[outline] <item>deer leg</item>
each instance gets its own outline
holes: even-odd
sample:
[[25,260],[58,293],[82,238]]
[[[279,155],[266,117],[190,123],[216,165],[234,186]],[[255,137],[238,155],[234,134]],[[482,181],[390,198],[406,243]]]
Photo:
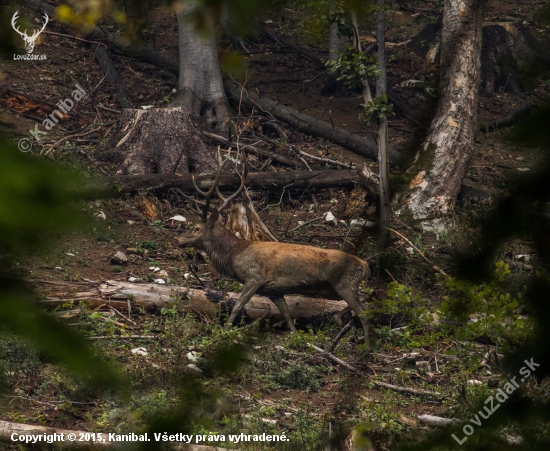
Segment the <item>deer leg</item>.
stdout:
[[231,327],[235,319],[242,309],[249,301],[259,288],[260,288],[261,284],[257,282],[253,281],[247,281],[244,286],[243,291],[239,299],[235,305],[232,310],[229,318],[224,328],[227,330]]
[[349,305],[346,307],[341,311],[333,315],[333,319],[339,328],[343,326],[342,321],[342,316],[343,316],[352,310],[350,306]]
[[296,332],[296,328],[293,322],[284,296],[278,297],[270,297],[269,299],[276,305],[284,319],[285,319],[290,328],[291,332]]
[[366,315],[362,314],[365,310],[361,304],[359,300],[359,295],[353,291],[348,288],[339,288],[339,287],[335,289],[339,295],[346,301],[353,311],[357,314],[360,321],[362,325],[364,334],[364,343],[369,345],[369,326],[368,319]]

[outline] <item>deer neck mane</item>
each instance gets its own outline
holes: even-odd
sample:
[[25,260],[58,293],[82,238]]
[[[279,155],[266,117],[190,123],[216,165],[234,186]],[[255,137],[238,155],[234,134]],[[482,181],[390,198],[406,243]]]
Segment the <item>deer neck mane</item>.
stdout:
[[232,233],[218,222],[211,230],[211,231],[204,236],[203,241],[204,249],[217,271],[224,276],[234,278],[235,274],[233,267],[233,258],[250,245],[249,241],[239,238]]

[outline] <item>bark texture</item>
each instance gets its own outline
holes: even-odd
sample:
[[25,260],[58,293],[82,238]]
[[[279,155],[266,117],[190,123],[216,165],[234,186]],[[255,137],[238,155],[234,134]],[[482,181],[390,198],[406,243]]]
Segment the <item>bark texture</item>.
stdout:
[[121,161],[120,170],[122,174],[132,175],[145,174],[203,172],[211,172],[215,164],[213,154],[208,151],[201,138],[201,134],[194,125],[189,113],[185,112],[180,108],[153,108],[148,110],[130,109],[124,109],[119,120],[119,130],[111,139],[112,147],[106,152]]
[[[75,293],[74,287],[70,283],[61,287],[66,291],[59,293],[59,287],[54,287],[55,291],[48,288],[46,299],[37,302],[40,306],[54,308],[71,301],[77,306],[81,301],[93,309],[106,304],[124,312],[128,310],[128,300],[133,305],[133,309],[139,306],[149,313],[159,312],[163,308],[171,308],[177,305],[186,311],[202,314],[213,314],[221,309],[225,309],[230,311],[240,294],[230,292],[224,293],[213,290],[201,290],[179,286],[170,286],[146,283],[143,284],[109,280],[102,283],[80,284],[80,291]],[[291,314],[293,318],[305,320],[309,319],[313,321],[322,317],[331,318],[333,314],[339,312],[348,306],[346,302],[301,296],[285,296]],[[278,308],[267,297],[254,295],[244,309],[247,317],[252,320],[265,319],[275,322],[283,320]],[[42,288],[41,292],[47,291]]]
[[[388,125],[386,115],[379,119],[378,151],[380,188],[380,233],[378,243],[379,249],[385,249],[389,243],[390,211],[390,189],[389,168],[387,147],[388,141]],[[385,21],[384,0],[377,0],[377,4],[379,8],[377,15],[377,40],[378,50],[377,55],[380,74],[377,81],[376,97],[381,97],[387,93],[387,81],[385,51]]]
[[[176,188],[187,191],[195,191],[191,174],[163,174],[127,175],[83,178],[73,190],[86,198],[111,197],[134,193],[142,189],[148,189],[158,192],[166,191],[171,188]],[[323,170],[319,171],[289,171],[249,173],[246,180],[247,187],[254,190],[293,189],[319,189],[335,187],[349,187],[361,182],[359,175],[355,171],[339,170]],[[218,186],[220,190],[237,188],[242,181],[237,174],[221,175]],[[203,190],[208,190],[212,185],[214,176],[202,174],[195,177],[196,185]]]
[[[533,74],[540,70],[546,70],[550,65],[550,53],[546,47],[534,37],[524,25],[518,22],[488,22],[483,24],[482,33],[481,85],[489,96],[501,90],[516,93],[532,89],[533,79]],[[416,36],[407,45],[414,53],[433,64],[439,60],[440,36],[442,21],[440,20],[436,23],[429,24]]]
[[238,203],[231,205],[228,216],[226,227],[229,230],[238,237],[251,241],[278,241],[276,238],[260,218],[254,208],[252,202],[247,202],[246,204]]
[[215,22],[211,12],[204,12],[205,22],[201,30],[198,29],[194,14],[198,7],[197,1],[192,0],[181,4],[181,10],[177,13],[178,29],[179,59],[179,69],[178,92],[172,106],[180,106],[191,114],[201,124],[212,130],[224,131],[229,127],[230,112],[222,81],[221,72],[217,52],[215,32]]
[[529,73],[536,69],[540,69],[542,65],[548,67],[550,60],[550,52],[539,43],[521,23],[503,22],[501,23],[486,23],[483,27],[482,62],[481,81],[486,92],[491,95],[500,90],[517,93],[529,90],[532,86],[534,77]]
[[482,0],[445,0],[442,33],[439,102],[426,139],[413,164],[411,170],[417,172],[404,199],[405,205],[415,218],[425,218],[432,215],[445,214],[451,211],[460,188],[473,148],[478,127],[477,123],[479,90],[482,25]]

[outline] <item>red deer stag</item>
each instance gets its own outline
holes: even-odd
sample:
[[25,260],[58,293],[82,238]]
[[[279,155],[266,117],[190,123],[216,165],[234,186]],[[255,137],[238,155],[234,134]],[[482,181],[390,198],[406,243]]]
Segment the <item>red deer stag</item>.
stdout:
[[[243,291],[226,324],[226,328],[230,327],[241,310],[256,293],[266,296],[276,305],[292,331],[296,331],[284,298],[285,294],[317,295],[334,300],[344,299],[358,315],[363,327],[365,343],[368,343],[369,333],[368,321],[361,303],[358,288],[359,283],[370,275],[368,264],[355,256],[338,250],[322,249],[310,246],[272,242],[248,241],[235,236],[218,221],[220,212],[243,190],[246,174],[246,161],[242,172],[240,188],[230,198],[224,199],[216,187],[227,158],[222,162],[218,151],[217,157],[218,167],[216,178],[208,192],[203,192],[194,184],[198,192],[207,199],[203,213],[203,223],[195,225],[192,230],[177,239],[181,247],[194,247],[205,251],[215,268],[225,276],[234,278],[244,283]],[[214,189],[223,200],[221,207],[213,210],[210,216],[206,219],[211,197]]]

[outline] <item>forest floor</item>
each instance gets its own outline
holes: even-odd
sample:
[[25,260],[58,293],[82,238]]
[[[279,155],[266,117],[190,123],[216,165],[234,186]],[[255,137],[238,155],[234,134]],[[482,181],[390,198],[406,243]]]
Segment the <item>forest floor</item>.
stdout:
[[[291,442],[262,445],[266,448],[320,450],[329,433],[345,437],[360,422],[377,449],[387,449],[396,439],[419,439],[418,415],[427,414],[453,418],[468,418],[471,404],[479,403],[506,381],[494,356],[484,360],[487,351],[503,352],[522,336],[521,279],[533,271],[530,243],[517,240],[501,249],[495,282],[479,286],[452,278],[455,252],[469,245],[478,221],[511,184],[510,180],[535,169],[540,157],[535,148],[527,151],[506,142],[504,131],[478,134],[473,158],[452,218],[455,227],[443,234],[425,233],[420,226],[395,219],[394,228],[452,277],[441,277],[401,236],[393,235],[388,270],[380,274],[375,234],[350,225],[358,216],[357,201],[346,188],[309,191],[248,192],[261,218],[280,241],[341,249],[358,255],[370,263],[375,343],[370,353],[359,342],[360,332],[355,328],[341,340],[334,354],[361,370],[358,375],[309,350],[307,342],[326,347],[339,331],[336,325],[324,322],[292,336],[284,324],[253,325],[224,334],[220,315],[194,317],[175,308],[153,315],[135,311],[129,321],[107,307],[94,311],[81,306],[78,315],[64,321],[88,336],[108,336],[91,344],[110,361],[116,362],[135,388],[129,401],[106,394],[93,394],[35,350],[12,337],[0,338],[0,356],[9,386],[0,399],[0,419],[78,430],[127,433],[139,431],[154,414],[177,405],[179,393],[171,377],[196,358],[190,352],[205,356],[228,340],[251,340],[247,360],[235,374],[219,375],[199,359],[196,363],[204,369],[203,390],[216,394],[216,401],[202,409],[209,421],[193,425],[193,433],[286,433]],[[166,271],[168,284],[196,286],[189,272],[192,256],[177,246],[177,237],[200,219],[193,202],[172,191],[158,198],[148,194],[78,203],[88,224],[79,232],[59,237],[45,253],[22,257],[17,266],[26,279],[34,281],[42,295],[78,289],[78,283],[111,280],[151,282],[158,278],[153,267]],[[118,115],[100,107],[116,108],[112,90],[87,43],[46,33],[37,47],[49,56],[47,62],[0,63],[0,131],[18,141],[79,84],[88,94],[31,152],[78,168],[88,176],[116,174],[116,164],[96,159],[93,152],[116,131]],[[361,97],[359,92],[342,97],[321,93],[324,68],[266,37],[246,39],[247,88],[337,126],[375,139],[376,127],[359,122]],[[437,70],[402,44],[438,17],[424,2],[411,2],[407,8],[393,5],[388,26],[388,87],[420,111],[433,100],[429,90],[407,88],[402,82],[413,79],[436,88]],[[178,79],[166,71],[120,56],[112,57],[136,105],[168,106]],[[304,9],[287,8],[261,20],[264,26],[277,37],[326,59],[325,40],[303,27]],[[288,136],[269,150],[295,155],[296,149],[349,164],[366,160],[338,146],[282,126]],[[149,12],[145,36],[163,54],[177,60],[177,31],[172,15],[158,7]],[[503,91],[490,97],[481,92],[479,122],[490,122],[504,116],[517,105],[522,95]],[[489,23],[501,20],[531,22],[536,12],[533,2],[492,2],[485,17]],[[389,120],[390,142],[406,146],[421,134],[418,125],[398,115]],[[451,320],[443,305],[460,296],[487,307],[486,315]],[[239,290],[239,284],[219,276],[207,261],[200,260],[196,272],[209,288]],[[377,386],[375,381],[438,392],[440,396],[409,395]],[[291,233],[291,228],[331,211],[337,219],[337,225],[319,221]],[[512,325],[502,331],[492,322],[481,325],[491,314]],[[531,380],[524,387],[537,397],[548,394]],[[112,257],[121,250],[130,257],[127,263],[112,263]],[[261,119],[252,116],[249,130],[261,130]],[[376,220],[375,207],[369,207],[361,218]],[[541,80],[535,89],[550,91],[550,85]],[[243,443],[241,449],[264,449],[257,444]],[[361,41],[367,46],[374,39],[366,31]],[[264,162],[250,157],[251,171]],[[169,219],[177,214],[187,218],[184,224]],[[265,171],[286,170],[274,162]],[[372,22],[360,23],[361,30],[373,29]],[[311,169],[330,167],[309,162]],[[143,335],[155,338],[135,339],[129,335]],[[39,281],[53,282],[47,290]],[[134,352],[144,347],[147,356]],[[220,59],[230,59],[222,49]],[[544,30],[531,29],[539,37]],[[233,45],[224,41],[220,49]],[[375,173],[377,164],[368,162]]]

